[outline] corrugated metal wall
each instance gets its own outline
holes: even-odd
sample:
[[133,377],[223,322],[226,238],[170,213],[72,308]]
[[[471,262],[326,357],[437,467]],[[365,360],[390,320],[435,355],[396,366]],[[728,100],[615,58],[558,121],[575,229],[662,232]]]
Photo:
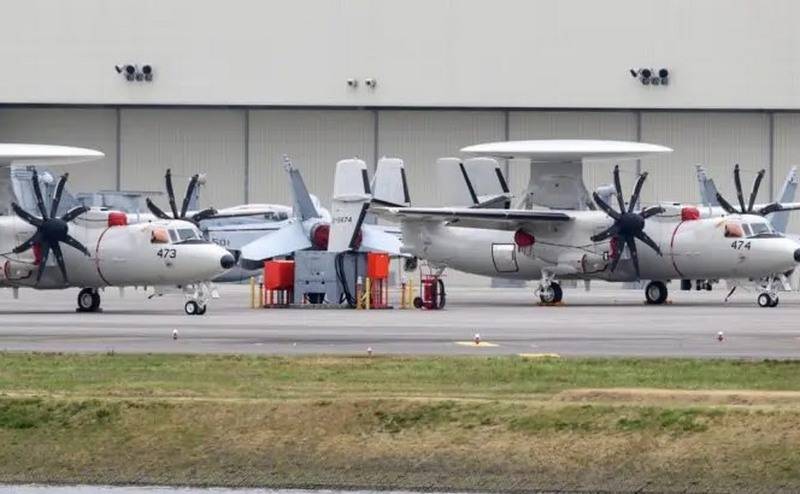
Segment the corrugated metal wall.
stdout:
[[329,204],[333,186],[333,179],[336,162],[345,158],[358,157],[373,165],[374,143],[374,113],[370,111],[300,110],[254,110],[249,112],[249,201],[254,202],[264,202],[290,204],[291,198],[282,164],[282,155],[288,154],[296,167],[300,169],[309,192],[316,194],[325,205]]
[[[200,203],[218,207],[242,203],[244,199],[244,170],[245,163],[244,112],[239,110],[153,109],[123,109],[121,115],[121,171],[120,182],[123,189],[164,191],[163,178],[166,168],[171,168],[175,181],[176,195],[181,201],[190,176],[195,173],[207,173],[208,186],[204,188]],[[160,205],[166,208],[166,201],[162,200]]]
[[74,192],[92,192],[103,189],[116,189],[117,171],[117,143],[116,110],[112,109],[17,108],[0,110],[0,142],[8,142],[67,145],[92,148],[104,152],[106,156],[102,160],[60,167],[58,169],[70,173],[70,181],[69,188]]
[[[774,115],[774,179],[773,183],[775,195],[779,194],[783,183],[788,172],[792,166],[800,166],[800,113],[782,113]],[[788,231],[796,233],[800,232],[800,213],[795,213],[790,215]],[[795,200],[800,202],[800,193]]]

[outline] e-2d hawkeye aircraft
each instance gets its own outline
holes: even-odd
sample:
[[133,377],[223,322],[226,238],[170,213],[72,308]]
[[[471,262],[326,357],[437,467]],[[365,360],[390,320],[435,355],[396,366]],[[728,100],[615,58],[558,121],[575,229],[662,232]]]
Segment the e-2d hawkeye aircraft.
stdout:
[[[68,178],[66,174],[58,180],[51,203],[46,206],[37,174],[34,167],[32,181],[36,210],[30,212],[15,202],[10,202],[10,209],[15,215],[0,216],[0,286],[13,288],[56,289],[79,287],[78,311],[98,311],[101,303],[99,289],[110,286],[180,286],[193,290],[184,309],[189,314],[203,314],[210,296],[203,283],[233,267],[235,258],[222,248],[203,239],[194,225],[180,220],[163,220],[130,225],[124,213],[77,206],[62,213],[60,202]],[[76,163],[100,158],[104,155],[97,151],[72,147],[20,144],[0,144],[0,170],[16,165],[48,165]]]
[[[590,202],[582,181],[582,164],[585,159],[631,159],[672,150],[668,148],[643,143],[581,140],[548,140],[493,143],[463,148],[464,153],[502,158],[527,158],[531,160],[531,183],[525,194],[535,203],[549,201],[551,209],[433,208],[375,208],[378,215],[401,220],[404,250],[439,267],[448,267],[480,275],[539,281],[538,294],[544,303],[559,302],[564,294],[556,279],[624,281],[650,280],[645,289],[645,300],[651,304],[665,303],[668,294],[665,282],[673,279],[764,278],[793,269],[800,260],[800,245],[775,232],[764,217],[751,211],[766,213],[800,208],[798,204],[754,205],[723,216],[709,210],[676,204],[639,208],[639,198],[647,173],[640,174],[626,206],[617,166],[613,175],[618,208],[614,208],[595,192]],[[770,282],[758,296],[759,306],[777,306],[778,298]],[[554,208],[555,203],[570,205],[575,209]],[[536,177],[536,167],[544,168],[543,176]]]

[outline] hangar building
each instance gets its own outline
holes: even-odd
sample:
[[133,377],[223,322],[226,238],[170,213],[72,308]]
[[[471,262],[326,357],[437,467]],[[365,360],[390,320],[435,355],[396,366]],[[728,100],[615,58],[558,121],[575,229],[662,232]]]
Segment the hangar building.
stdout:
[[[164,168],[171,167],[177,176],[206,171],[210,179],[203,202],[220,207],[247,202],[289,202],[279,157],[286,152],[304,172],[310,189],[328,202],[336,160],[357,155],[373,165],[380,155],[405,159],[413,201],[419,205],[438,204],[430,167],[437,157],[456,155],[464,145],[496,140],[576,137],[640,140],[674,147],[672,155],[625,166],[630,184],[634,166],[650,172],[643,201],[697,201],[694,164],[706,164],[724,194],[732,194],[732,167],[740,162],[747,183],[761,167],[768,171],[760,200],[775,196],[788,169],[800,160],[800,3],[792,0],[660,0],[230,0],[115,0],[30,0],[6,4],[0,38],[0,142],[58,143],[98,148],[106,153],[104,167],[74,166],[72,188],[81,192],[102,189],[161,190]],[[508,180],[517,191],[527,183],[528,167],[508,163]],[[586,169],[589,187],[610,181],[610,163]],[[668,70],[667,84],[642,84],[642,69]],[[134,65],[137,76],[127,81],[124,65]],[[143,75],[145,64],[152,68],[150,80]],[[789,228],[800,233],[800,218]]]

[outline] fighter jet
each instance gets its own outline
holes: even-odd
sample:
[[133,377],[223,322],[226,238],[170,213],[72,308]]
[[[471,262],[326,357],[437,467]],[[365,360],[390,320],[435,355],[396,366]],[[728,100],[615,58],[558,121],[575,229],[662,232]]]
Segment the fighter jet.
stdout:
[[[49,205],[45,200],[37,171],[31,168],[34,209],[32,213],[15,201],[9,203],[14,214],[0,217],[0,286],[13,288],[56,289],[80,287],[77,310],[91,312],[99,310],[101,301],[99,289],[110,286],[181,286],[189,298],[184,308],[188,314],[203,314],[210,296],[204,283],[234,266],[235,259],[228,252],[213,243],[203,240],[198,229],[192,224],[182,220],[168,219],[129,225],[125,213],[76,205],[64,213],[60,203],[68,178],[67,173],[59,178]],[[76,163],[100,158],[104,155],[97,151],[70,147],[22,144],[0,144],[0,168],[20,165]]]
[[[799,204],[749,204],[740,211],[731,210],[724,215],[692,206],[675,204],[640,207],[639,199],[647,174],[640,174],[626,205],[618,167],[614,168],[613,179],[618,208],[614,208],[595,191],[589,199],[582,181],[582,163],[584,159],[634,159],[650,154],[670,152],[669,148],[647,144],[608,141],[560,140],[556,141],[516,141],[473,146],[463,149],[465,153],[504,158],[529,158],[532,163],[532,182],[526,194],[532,203],[547,206],[551,209],[401,208],[374,208],[379,215],[400,220],[405,251],[440,267],[445,266],[476,274],[525,280],[540,279],[537,291],[543,303],[561,302],[563,292],[556,279],[571,279],[621,281],[651,280],[645,288],[645,300],[651,304],[665,303],[668,294],[665,282],[674,279],[760,278],[793,269],[800,260],[800,250],[795,242],[777,233],[762,216],[766,213],[800,208]],[[759,306],[777,306],[778,298],[770,283],[758,296]],[[544,167],[540,182],[535,183],[533,170],[538,166]]]

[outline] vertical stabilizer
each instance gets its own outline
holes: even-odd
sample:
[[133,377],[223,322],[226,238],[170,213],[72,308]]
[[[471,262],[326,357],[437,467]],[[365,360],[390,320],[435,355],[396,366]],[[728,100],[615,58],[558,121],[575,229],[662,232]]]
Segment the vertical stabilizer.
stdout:
[[478,201],[475,207],[487,207],[510,208],[510,205],[512,196],[499,162],[495,158],[480,157],[467,159],[463,163],[466,172],[466,176],[477,196]]
[[373,195],[372,202],[378,205],[400,207],[405,206],[409,206],[410,202],[409,191],[404,166],[404,162],[400,159],[383,157],[378,161],[372,185],[372,189]]
[[331,225],[328,250],[334,252],[339,252],[357,248],[361,240],[361,227],[363,223],[372,197],[366,164],[362,159],[348,159],[337,162],[334,183],[334,190],[331,207]]
[[314,202],[309,194],[299,170],[293,167],[292,163],[288,156],[284,155],[283,159],[284,167],[288,174],[294,203],[294,216],[304,221],[310,218],[316,218],[320,217],[320,213],[315,206]]
[[709,207],[719,206],[717,198],[718,191],[714,183],[713,179],[709,177],[704,167],[698,164],[696,167],[696,174],[698,182],[701,204],[705,206],[711,206]]
[[[779,203],[790,203],[795,202],[796,193],[799,181],[797,173],[797,166],[793,166],[788,173],[778,197]],[[785,234],[788,224],[790,211],[771,213],[767,217],[774,229]]]

